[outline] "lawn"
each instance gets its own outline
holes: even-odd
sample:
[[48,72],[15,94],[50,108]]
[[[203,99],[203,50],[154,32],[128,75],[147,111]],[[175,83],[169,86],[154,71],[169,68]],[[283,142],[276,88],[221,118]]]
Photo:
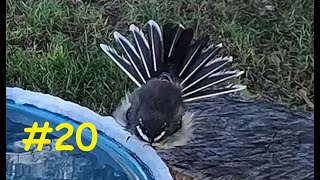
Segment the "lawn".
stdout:
[[[222,42],[227,48],[227,52],[234,57],[234,67],[247,71],[237,81],[248,86],[248,90],[245,95],[264,99],[269,101],[287,104],[292,107],[299,107],[310,110],[308,106],[312,105],[314,90],[314,77],[313,15],[314,5],[312,0],[279,0],[275,1],[261,0],[219,0],[214,1],[192,0],[178,0],[174,1],[164,0],[116,0],[112,1],[100,0],[85,1],[76,3],[70,0],[7,0],[6,45],[6,85],[52,94],[88,107],[102,114],[109,114],[117,104],[126,91],[130,91],[135,86],[120,70],[100,49],[99,43],[106,42],[114,44],[113,35],[114,30],[126,33],[130,24],[143,25],[151,18],[162,24],[168,22],[177,22],[195,29],[197,37],[207,34],[211,36],[212,40]],[[302,98],[300,93],[306,93],[306,97]]]

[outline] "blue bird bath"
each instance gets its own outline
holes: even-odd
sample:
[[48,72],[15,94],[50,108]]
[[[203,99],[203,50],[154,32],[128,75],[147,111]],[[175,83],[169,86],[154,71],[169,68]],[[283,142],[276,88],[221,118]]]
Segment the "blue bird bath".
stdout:
[[[97,114],[88,109],[73,103],[65,101],[59,98],[44,94],[30,91],[26,91],[18,88],[7,88],[6,115],[6,173],[7,179],[101,179],[116,180],[137,179],[141,180],[154,179],[172,179],[168,168],[165,164],[152,148],[144,145],[142,142],[135,139],[131,139],[126,143],[126,139],[129,134],[125,131],[116,123],[112,117],[104,117]],[[23,131],[25,127],[31,127],[34,122],[38,122],[38,126],[41,128],[46,121],[50,123],[50,127],[53,128],[53,132],[49,133],[46,138],[51,139],[52,143],[44,146],[42,151],[37,151],[35,146],[31,146],[30,151],[25,151],[21,140],[28,138],[29,134]],[[77,127],[83,122],[90,122],[98,129],[98,137],[96,146],[92,151],[86,152],[82,151],[77,147],[75,134]],[[67,123],[72,125],[74,130],[72,136],[65,141],[66,143],[74,146],[74,151],[56,151],[54,144],[57,139],[66,133],[66,128],[59,131],[55,131],[55,127],[62,123]],[[81,139],[83,145],[89,145],[91,141],[91,131],[86,127],[82,132]],[[40,137],[37,133],[35,137]]]

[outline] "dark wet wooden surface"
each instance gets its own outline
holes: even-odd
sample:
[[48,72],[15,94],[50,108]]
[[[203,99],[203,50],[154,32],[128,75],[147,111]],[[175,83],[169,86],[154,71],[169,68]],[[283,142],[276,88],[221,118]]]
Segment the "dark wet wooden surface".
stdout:
[[289,109],[285,106],[272,104],[261,101],[245,101],[241,99],[227,96],[217,98],[213,98],[205,101],[199,101],[188,105],[188,109],[195,113],[197,128],[195,134],[195,138],[188,146],[166,150],[157,150],[159,154],[174,172],[180,174],[177,176],[189,179],[267,179],[314,179],[314,117],[312,112],[307,112]]

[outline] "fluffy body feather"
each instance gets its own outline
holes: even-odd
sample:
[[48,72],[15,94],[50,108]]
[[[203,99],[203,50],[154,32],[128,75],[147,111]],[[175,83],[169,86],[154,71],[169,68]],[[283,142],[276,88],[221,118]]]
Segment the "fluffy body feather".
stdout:
[[141,29],[131,24],[129,29],[132,37],[132,43],[118,32],[114,33],[115,40],[122,47],[124,55],[120,55],[109,45],[101,44],[100,46],[103,50],[128,76],[137,86],[134,92],[127,94],[120,106],[118,106],[113,115],[119,123],[142,140],[158,147],[168,148],[185,145],[192,137],[193,128],[192,124],[192,115],[184,110],[185,103],[196,100],[239,91],[245,88],[245,86],[228,84],[227,86],[223,85],[226,81],[241,75],[244,71],[233,71],[227,69],[234,58],[228,56],[224,57],[219,54],[222,48],[222,44],[212,45],[206,48],[209,38],[205,37],[199,40],[193,40],[193,30],[184,28],[182,25],[174,26],[170,24],[166,24],[162,30],[158,24],[151,19],[147,24],[147,31],[145,35]]

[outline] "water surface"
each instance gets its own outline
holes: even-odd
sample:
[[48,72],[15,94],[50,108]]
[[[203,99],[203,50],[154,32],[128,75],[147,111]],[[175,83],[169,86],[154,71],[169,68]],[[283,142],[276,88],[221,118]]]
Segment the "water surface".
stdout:
[[[7,179],[65,179],[86,180],[95,179],[120,180],[143,179],[154,179],[149,171],[134,155],[112,139],[107,137],[99,131],[98,138],[98,142],[95,148],[89,152],[84,152],[78,149],[75,142],[75,131],[78,125],[75,121],[36,108],[31,106],[24,106],[15,104],[7,101],[6,134],[6,173]],[[52,143],[44,146],[42,151],[37,151],[35,146],[31,146],[30,151],[25,151],[21,140],[28,138],[28,134],[22,130],[26,127],[31,127],[33,122],[38,122],[38,126],[41,127],[45,121],[48,121],[53,129],[60,123],[65,122],[72,124],[74,128],[73,135],[65,142],[74,146],[74,151],[59,151],[55,150],[55,143],[56,139],[66,133],[66,128],[58,132],[54,131],[47,135],[47,139],[51,139]],[[85,128],[82,133],[82,144],[89,145],[91,141],[91,131]],[[36,134],[35,138],[39,138],[40,134]]]

